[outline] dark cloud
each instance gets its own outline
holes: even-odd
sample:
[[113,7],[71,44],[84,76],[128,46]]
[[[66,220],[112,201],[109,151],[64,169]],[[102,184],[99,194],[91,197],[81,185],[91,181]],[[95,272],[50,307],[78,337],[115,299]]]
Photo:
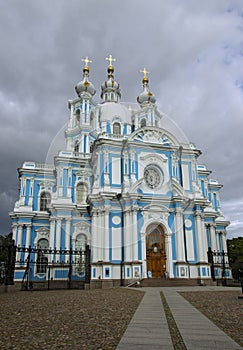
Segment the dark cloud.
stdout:
[[206,0],[202,2],[191,0],[152,1],[138,0],[128,1],[62,0],[42,1],[20,0],[0,1],[0,40],[1,44],[0,67],[1,71],[0,90],[1,123],[0,154],[1,179],[0,188],[0,212],[1,232],[9,232],[8,212],[12,209],[18,194],[18,182],[16,169],[25,160],[45,161],[51,142],[63,133],[62,129],[68,118],[67,100],[75,96],[74,86],[82,77],[82,58],[88,54],[93,60],[90,77],[97,90],[96,100],[99,101],[101,83],[105,80],[107,63],[104,58],[111,53],[117,58],[115,65],[115,77],[121,85],[123,101],[134,103],[141,90],[142,74],[138,71],[145,66],[150,72],[150,86],[157,99],[160,109],[171,117],[186,134],[203,152],[201,159],[213,172],[212,176],[224,184],[221,196],[225,212],[233,222],[231,233],[242,234],[242,222],[239,206],[234,203],[242,203],[242,156],[243,142],[241,134],[241,125],[243,101],[242,36],[242,0]]

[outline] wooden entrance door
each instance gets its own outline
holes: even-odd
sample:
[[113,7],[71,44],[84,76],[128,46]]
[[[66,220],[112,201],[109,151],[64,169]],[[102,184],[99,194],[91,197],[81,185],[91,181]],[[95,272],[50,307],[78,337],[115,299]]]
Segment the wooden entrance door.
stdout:
[[149,277],[158,278],[163,277],[166,270],[166,260],[165,239],[164,228],[160,225],[153,224],[148,227],[148,231],[146,243],[146,254],[147,268],[147,272]]

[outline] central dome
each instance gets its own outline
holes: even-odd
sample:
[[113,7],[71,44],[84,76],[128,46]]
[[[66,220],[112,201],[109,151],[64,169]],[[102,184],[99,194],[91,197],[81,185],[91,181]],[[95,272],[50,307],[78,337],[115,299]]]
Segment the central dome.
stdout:
[[100,105],[100,122],[107,121],[112,121],[116,118],[120,118],[123,123],[131,124],[131,111],[124,105],[120,103],[111,102],[107,102]]

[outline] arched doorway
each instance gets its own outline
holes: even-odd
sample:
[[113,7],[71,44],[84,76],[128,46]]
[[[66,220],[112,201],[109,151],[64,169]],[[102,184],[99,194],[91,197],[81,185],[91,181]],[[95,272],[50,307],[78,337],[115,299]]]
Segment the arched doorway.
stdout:
[[147,227],[146,244],[146,252],[147,272],[149,277],[158,278],[163,277],[166,270],[166,255],[165,238],[165,234],[163,226],[159,224],[152,224]]

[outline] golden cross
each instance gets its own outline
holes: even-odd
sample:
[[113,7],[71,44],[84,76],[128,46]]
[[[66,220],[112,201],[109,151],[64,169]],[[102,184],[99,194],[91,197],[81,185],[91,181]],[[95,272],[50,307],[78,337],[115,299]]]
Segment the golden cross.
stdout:
[[83,62],[85,62],[85,65],[88,66],[88,63],[92,63],[92,60],[89,60],[89,59],[86,55],[85,59],[82,59]]
[[115,63],[116,59],[111,56],[113,55],[108,55],[110,56],[105,59],[109,61],[109,65],[113,66],[112,65],[112,61],[114,61]]
[[139,71],[144,74],[144,78],[147,78],[147,74],[151,73],[147,71],[145,67],[143,68],[145,69]]

